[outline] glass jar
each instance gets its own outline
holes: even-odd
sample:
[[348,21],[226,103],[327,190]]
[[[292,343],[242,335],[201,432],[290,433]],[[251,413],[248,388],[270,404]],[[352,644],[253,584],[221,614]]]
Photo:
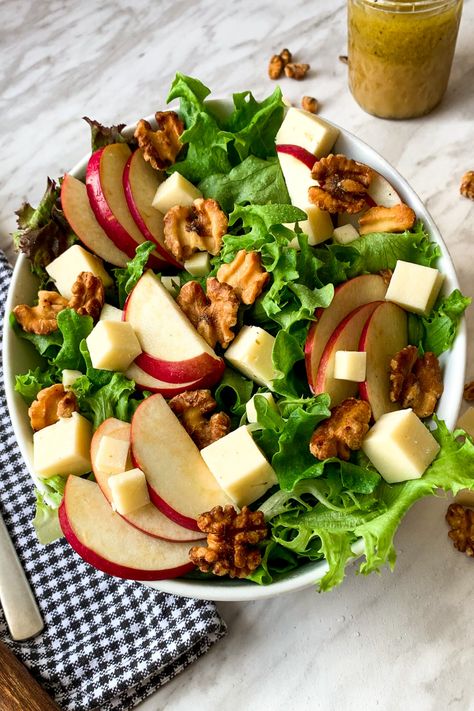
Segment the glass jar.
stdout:
[[441,101],[448,83],[462,9],[463,0],[348,0],[349,62],[349,85],[354,98],[365,111],[382,118],[403,119],[424,115],[430,111]]

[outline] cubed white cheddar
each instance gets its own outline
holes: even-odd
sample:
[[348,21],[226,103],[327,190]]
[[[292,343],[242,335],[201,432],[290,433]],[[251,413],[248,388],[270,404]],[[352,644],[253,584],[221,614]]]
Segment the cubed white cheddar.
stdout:
[[101,311],[99,321],[122,321],[123,315],[123,310],[120,309],[109,304],[105,303]]
[[98,470],[108,474],[117,474],[125,471],[130,449],[130,442],[127,440],[113,438],[113,435],[103,435],[100,440],[95,459],[94,466]]
[[167,276],[161,276],[161,281],[163,285],[167,290],[170,293],[174,296],[176,296],[179,290],[180,286],[180,280],[178,276],[171,276],[165,275]]
[[33,438],[34,449],[33,458],[35,473],[41,477],[48,477],[56,475],[83,475],[91,470],[90,448],[92,433],[92,425],[87,419],[75,411],[70,418],[62,418],[56,423],[34,433]]
[[394,302],[408,311],[422,315],[427,316],[433,307],[438,296],[444,277],[437,269],[416,264],[409,262],[398,260],[385,296],[386,300]]
[[142,507],[150,502],[146,479],[144,474],[138,467],[130,470],[115,474],[108,478],[108,483],[110,487],[113,508],[120,514],[125,515]]
[[82,246],[75,244],[46,266],[46,271],[55,283],[56,287],[62,296],[69,299],[72,297],[72,287],[78,276],[82,272],[90,272],[101,279],[105,287],[111,286],[113,283],[111,276],[106,272],[101,259],[87,251]]
[[[257,414],[255,404],[255,394],[246,404],[246,411],[247,421],[252,424],[257,423]],[[264,393],[258,393],[258,397],[262,397],[266,399],[268,403],[269,407],[278,412],[278,408],[273,396],[272,393],[266,392]]]
[[356,228],[350,223],[337,227],[333,231],[333,240],[339,244],[349,244],[360,237],[360,235]]
[[385,480],[389,483],[396,483],[408,480],[421,478],[427,468],[435,458],[440,448],[436,440],[420,419],[413,412],[411,408],[383,414],[369,431],[362,444],[362,449]]
[[171,208],[177,205],[190,206],[196,198],[202,198],[202,193],[189,181],[178,172],[174,172],[172,175],[159,185],[152,203],[153,207],[164,214]]
[[86,340],[93,367],[99,369],[124,372],[141,352],[140,344],[132,327],[129,322],[107,321],[99,321],[89,335]]
[[78,378],[82,377],[83,373],[77,370],[65,369],[62,374],[62,383],[65,390],[71,389],[71,387]]
[[275,338],[261,327],[247,325],[242,327],[236,338],[225,352],[224,356],[231,365],[255,382],[272,390],[272,380],[277,376],[272,360],[272,352]]
[[334,378],[344,380],[355,382],[363,382],[366,378],[366,352],[350,351],[337,351],[335,355],[334,368]]
[[457,493],[454,499],[455,502],[462,505],[467,507],[474,508],[474,491],[468,489],[464,489]]
[[470,436],[474,439],[474,407],[470,406],[458,419],[456,427],[462,429]]
[[240,507],[251,504],[262,496],[271,487],[277,483],[275,472],[254,441],[247,427],[242,426],[201,450],[201,454],[208,467],[226,494]]
[[339,136],[339,130],[319,117],[302,109],[290,107],[286,113],[285,117],[276,136],[276,144],[292,144],[301,146],[319,158],[328,154]]
[[193,276],[200,277],[207,275],[209,272],[211,267],[210,260],[210,256],[208,252],[197,252],[184,262],[184,267],[187,272]]

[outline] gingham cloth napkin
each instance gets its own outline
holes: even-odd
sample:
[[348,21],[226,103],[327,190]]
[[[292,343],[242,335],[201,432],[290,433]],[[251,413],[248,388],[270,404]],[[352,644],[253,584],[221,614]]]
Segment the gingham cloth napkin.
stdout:
[[[173,677],[210,648],[212,644],[225,634],[225,626],[213,603],[177,597],[157,592],[138,583],[122,581],[106,575],[85,564],[63,539],[45,547],[37,542],[31,522],[34,512],[33,486],[15,439],[6,404],[2,371],[0,385],[0,508],[9,532],[37,598],[45,623],[45,629],[41,635],[29,642],[12,643],[0,608],[0,637],[27,667],[63,709],[74,711],[85,711],[97,707],[104,710],[131,708]],[[12,270],[4,256],[0,252],[0,312],[3,317],[3,308]]]

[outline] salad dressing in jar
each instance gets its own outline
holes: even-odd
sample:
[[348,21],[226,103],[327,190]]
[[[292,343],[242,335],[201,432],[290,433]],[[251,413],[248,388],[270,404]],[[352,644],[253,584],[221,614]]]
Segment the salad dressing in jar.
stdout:
[[349,85],[354,98],[365,111],[381,118],[402,119],[424,115],[433,109],[441,100],[447,87],[456,41],[461,14],[463,0],[348,0],[349,62]]

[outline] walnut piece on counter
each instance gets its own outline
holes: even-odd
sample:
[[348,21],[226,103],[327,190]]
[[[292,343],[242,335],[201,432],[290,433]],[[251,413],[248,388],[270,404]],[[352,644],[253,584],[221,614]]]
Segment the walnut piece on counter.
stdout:
[[467,556],[474,557],[474,510],[465,507],[460,504],[454,503],[448,507],[446,515],[446,520],[451,529],[448,534],[454,544],[455,548],[461,552],[465,552]]
[[431,416],[443,391],[443,384],[441,371],[438,358],[431,352],[427,352],[419,358],[418,348],[410,344],[401,350],[390,361],[390,400],[401,404],[402,408],[412,408],[414,413],[421,418]]
[[280,78],[283,71],[286,65],[291,62],[292,56],[291,52],[286,48],[278,54],[273,55],[270,60],[268,67],[268,75],[270,79],[275,80]]
[[229,433],[231,424],[229,416],[224,412],[213,413],[208,419],[208,415],[216,410],[217,404],[209,389],[203,389],[184,392],[173,397],[167,404],[178,417],[184,427],[199,449],[206,447]]
[[291,78],[297,80],[303,80],[310,69],[310,65],[303,63],[295,63],[289,62],[284,68],[284,72],[287,78]]
[[372,414],[369,403],[355,398],[348,398],[331,410],[331,416],[317,427],[311,438],[310,445],[310,451],[316,459],[323,460],[330,457],[338,457],[344,460],[348,460],[350,456],[350,451],[360,450],[362,442],[369,429],[369,424]]
[[237,315],[240,302],[232,287],[225,283],[221,284],[216,278],[207,278],[206,293],[198,282],[192,281],[188,282],[181,288],[176,301],[182,310],[200,334],[213,349],[218,341],[222,347],[226,348],[235,336],[232,329],[237,324]]
[[155,118],[159,127],[155,132],[148,121],[141,119],[137,124],[134,135],[143,154],[145,160],[149,162],[154,169],[161,170],[167,168],[175,163],[177,157],[182,147],[180,137],[184,130],[184,124],[176,112],[172,111],[155,112]]
[[460,191],[461,195],[469,199],[474,200],[474,171],[468,171],[463,175],[460,187]]
[[222,244],[222,237],[226,234],[228,225],[227,217],[214,199],[197,198],[190,206],[177,205],[168,210],[164,218],[164,236],[165,244],[168,249],[180,263],[189,258],[197,251],[206,251],[215,256],[220,251]]
[[251,511],[248,507],[244,506],[239,514],[230,504],[224,507],[216,506],[211,511],[201,514],[198,518],[197,523],[200,530],[207,534],[207,546],[196,546],[190,549],[190,559],[198,567],[201,572],[210,572],[218,576],[228,575],[232,578],[245,578],[258,567],[261,561],[261,553],[258,547],[258,543],[267,537],[267,529],[262,511]]
[[62,417],[71,417],[72,413],[77,411],[77,402],[75,394],[71,391],[65,391],[63,384],[55,384],[38,392],[36,399],[29,408],[28,413],[33,431],[37,431],[55,423]]
[[242,302],[247,305],[253,304],[258,297],[269,280],[270,276],[261,263],[261,255],[257,252],[249,252],[241,249],[230,263],[221,265],[216,275],[219,282],[229,284]]
[[330,154],[315,162],[312,172],[312,176],[320,185],[310,187],[308,191],[309,200],[321,209],[331,213],[346,212],[353,214],[362,211],[367,205],[366,195],[374,174],[371,168],[339,154]]
[[68,300],[56,292],[44,291],[38,291],[38,305],[33,307],[23,304],[18,305],[13,309],[13,313],[17,321],[24,331],[40,335],[46,335],[55,331],[58,329],[57,320],[57,314],[68,307]]
[[69,307],[73,309],[80,315],[87,315],[92,317],[94,322],[98,321],[100,314],[105,302],[105,292],[102,280],[90,272],[81,272],[78,276],[71,289],[72,296],[69,302]]
[[338,58],[341,63],[348,65],[349,62],[348,55],[339,55],[339,57]]
[[463,395],[464,399],[468,402],[470,402],[474,401],[474,381],[471,382],[467,383],[466,383],[464,387]]
[[359,233],[363,235],[375,232],[402,232],[412,228],[416,219],[416,213],[406,204],[401,203],[390,207],[377,206],[369,208],[359,219]]
[[316,98],[309,96],[303,96],[301,100],[301,105],[302,109],[311,113],[317,114],[319,109],[319,103]]

